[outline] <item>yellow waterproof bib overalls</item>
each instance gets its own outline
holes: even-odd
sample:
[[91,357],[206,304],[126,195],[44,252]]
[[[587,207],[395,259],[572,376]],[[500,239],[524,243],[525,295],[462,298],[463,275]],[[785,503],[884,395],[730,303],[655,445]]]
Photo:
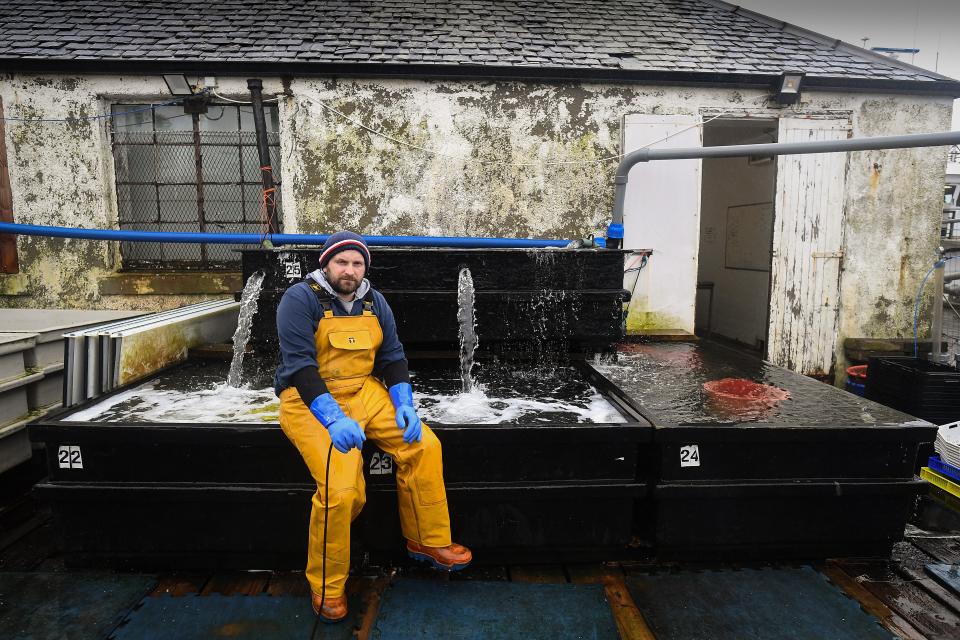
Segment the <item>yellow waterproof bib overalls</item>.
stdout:
[[[404,537],[425,546],[442,547],[451,544],[450,523],[442,472],[441,445],[432,430],[423,423],[421,442],[405,443],[395,419],[395,410],[385,386],[372,375],[375,356],[384,336],[369,299],[363,300],[363,314],[356,316],[333,316],[332,301],[321,289],[322,318],[314,335],[319,374],[346,415],[357,421],[368,439],[393,458],[395,465],[401,527]],[[319,595],[323,588],[324,539],[324,483],[328,451],[331,441],[328,431],[312,414],[293,386],[281,391],[279,420],[283,431],[300,452],[317,484],[317,490],[312,499],[306,575],[313,592]],[[344,455],[334,448],[331,453],[325,577],[327,598],[343,596],[350,562],[350,526],[365,504],[365,486],[361,453],[354,448]],[[310,283],[316,293],[318,286]]]

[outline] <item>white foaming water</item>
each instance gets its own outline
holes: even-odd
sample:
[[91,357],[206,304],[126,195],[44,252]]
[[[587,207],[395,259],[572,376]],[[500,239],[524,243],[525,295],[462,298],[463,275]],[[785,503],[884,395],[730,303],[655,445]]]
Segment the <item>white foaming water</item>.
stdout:
[[471,273],[468,268],[464,268],[459,271],[458,282],[458,311],[457,316],[459,327],[460,357],[460,366],[462,389],[465,394],[472,391],[474,384],[472,373],[474,362],[474,355],[478,342],[474,309],[475,297],[475,291]]
[[250,337],[252,320],[258,308],[258,297],[266,274],[262,271],[256,271],[248,279],[242,293],[237,328],[233,337],[233,356],[227,380],[227,384],[232,387],[240,387],[242,383],[242,367],[246,345]]
[[[124,422],[132,419],[136,422],[181,423],[243,423],[278,422],[279,402],[272,388],[252,389],[220,383],[209,388],[187,391],[155,388],[153,381],[144,384],[111,397],[104,401],[69,416],[70,421]],[[131,405],[120,411],[113,411],[114,407],[127,403]]]
[[549,413],[563,413],[575,415],[578,423],[622,423],[626,420],[609,402],[595,391],[581,404],[573,403],[555,399],[539,400],[532,398],[500,398],[487,396],[482,385],[476,384],[470,392],[454,395],[434,394],[417,394],[418,414],[426,423],[447,424],[495,424],[515,421],[523,418],[522,423],[542,422],[546,423],[555,422]]
[[[221,423],[274,423],[278,421],[279,403],[272,388],[253,389],[220,383],[208,388],[189,391],[156,388],[152,381],[126,391],[69,416],[69,421],[86,422],[129,422],[214,424]],[[493,424],[517,421],[528,424],[556,422],[552,414],[560,413],[575,416],[578,423],[622,423],[626,420],[607,400],[595,392],[575,403],[554,399],[544,399],[488,396],[482,385],[476,384],[471,392],[456,394],[416,394],[419,415],[426,423],[445,424]]]

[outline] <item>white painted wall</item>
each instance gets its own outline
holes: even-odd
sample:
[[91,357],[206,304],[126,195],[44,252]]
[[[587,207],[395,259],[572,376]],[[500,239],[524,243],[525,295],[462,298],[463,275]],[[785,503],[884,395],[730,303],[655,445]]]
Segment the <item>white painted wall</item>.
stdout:
[[[699,224],[701,162],[697,160],[675,160],[637,164],[630,170],[624,210],[624,247],[630,249],[652,249],[653,252],[631,299],[627,321],[628,332],[635,333],[652,330],[679,330],[693,334]],[[647,115],[631,114],[624,118],[624,153],[658,142],[657,148],[700,147],[701,133],[696,115]],[[626,275],[625,287],[631,286],[635,276]]]

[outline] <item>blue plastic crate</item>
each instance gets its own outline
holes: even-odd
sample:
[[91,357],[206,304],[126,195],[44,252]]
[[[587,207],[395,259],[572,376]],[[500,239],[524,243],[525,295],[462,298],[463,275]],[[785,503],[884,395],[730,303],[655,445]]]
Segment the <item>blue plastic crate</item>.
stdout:
[[956,481],[960,482],[960,468],[952,465],[941,460],[937,454],[929,458],[928,462],[928,466],[933,470]]

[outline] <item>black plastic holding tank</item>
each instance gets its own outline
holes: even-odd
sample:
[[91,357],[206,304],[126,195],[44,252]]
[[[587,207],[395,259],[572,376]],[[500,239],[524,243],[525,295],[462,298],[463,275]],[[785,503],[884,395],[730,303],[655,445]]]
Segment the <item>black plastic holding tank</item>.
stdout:
[[960,419],[960,369],[944,364],[910,357],[871,357],[869,361],[865,394],[868,398],[938,424],[945,424]]
[[[616,364],[597,365],[599,370],[635,402],[634,406],[654,423],[654,443],[659,458],[652,495],[655,525],[654,544],[660,557],[703,558],[811,558],[888,555],[893,543],[900,541],[917,495],[924,490],[925,482],[913,477],[919,444],[935,439],[936,426],[712,341],[627,345]],[[790,398],[765,406],[736,409],[718,403],[703,389],[703,383],[730,377],[746,379],[788,391]]]
[[[638,521],[649,528],[646,514],[635,512],[652,477],[651,426],[617,387],[575,356],[579,353],[606,349],[622,338],[622,252],[611,250],[484,250],[374,249],[369,278],[391,303],[413,372],[425,366],[457,371],[457,277],[462,266],[470,268],[475,286],[478,333],[483,357],[529,367],[548,345],[569,357],[572,374],[593,385],[624,419],[607,425],[539,419],[512,425],[430,424],[443,443],[445,476],[455,539],[475,548],[477,561],[501,562],[512,557],[571,558],[611,559],[626,554]],[[91,405],[94,401],[49,414],[31,427],[31,437],[54,453],[62,447],[80,447],[83,468],[59,467],[56,454],[50,456],[49,480],[38,486],[38,494],[51,502],[63,532],[67,561],[74,565],[109,564],[130,566],[303,567],[310,497],[315,487],[300,457],[276,424],[188,424],[71,421],[71,415]],[[368,504],[352,529],[356,550],[384,557],[402,553],[394,477],[378,451],[370,444],[364,450]],[[244,251],[243,278],[261,269],[266,274],[250,341],[259,355],[268,359],[276,352],[275,310],[283,291],[315,266],[319,251]],[[156,374],[155,379],[185,375],[194,362]]]

